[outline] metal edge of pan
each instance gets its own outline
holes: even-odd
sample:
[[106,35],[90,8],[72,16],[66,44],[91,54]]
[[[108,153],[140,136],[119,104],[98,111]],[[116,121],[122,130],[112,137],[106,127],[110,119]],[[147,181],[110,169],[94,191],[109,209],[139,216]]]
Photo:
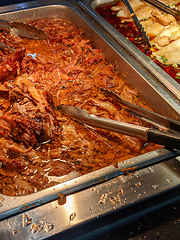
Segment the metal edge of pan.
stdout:
[[[146,154],[143,154],[143,156],[136,157],[135,159],[130,159],[122,163],[120,163],[117,169],[112,166],[99,170],[88,175],[83,176],[55,186],[51,188],[40,191],[36,193],[25,196],[19,197],[11,197],[5,196],[1,194],[0,199],[1,204],[0,211],[1,218],[7,217],[18,212],[26,210],[53,200],[57,198],[57,193],[64,191],[64,194],[72,193],[99,183],[101,181],[105,181],[112,178],[116,177],[118,175],[122,174],[122,168],[127,168],[135,166],[139,164],[140,168],[145,167],[147,162],[149,165],[149,161],[156,162],[171,158],[180,154],[176,151],[170,151],[164,148]],[[74,9],[78,12],[79,11],[74,5]],[[68,6],[67,2],[62,5]],[[33,7],[33,11],[36,9]],[[88,182],[86,179],[88,176]],[[32,10],[28,8],[28,10]],[[1,7],[0,10],[1,12]]]

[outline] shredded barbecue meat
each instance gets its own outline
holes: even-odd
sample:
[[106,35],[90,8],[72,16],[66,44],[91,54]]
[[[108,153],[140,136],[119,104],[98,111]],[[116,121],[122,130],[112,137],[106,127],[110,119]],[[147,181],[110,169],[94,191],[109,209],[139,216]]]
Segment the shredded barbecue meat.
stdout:
[[74,121],[57,110],[56,106],[60,104],[66,104],[80,107],[95,115],[144,126],[150,126],[136,117],[131,116],[124,107],[114,102],[100,91],[99,87],[107,88],[119,94],[123,99],[148,109],[153,110],[139,95],[137,90],[128,85],[126,81],[121,78],[116,66],[106,61],[101,51],[92,46],[89,40],[85,38],[82,30],[75,27],[71,22],[61,19],[48,18],[29,22],[33,25],[44,30],[50,37],[46,40],[37,40],[23,39],[9,34],[1,28],[0,41],[15,49],[15,53],[8,49],[0,52],[0,150],[0,193],[13,196],[29,194],[57,184],[57,182],[50,180],[50,176],[62,177],[72,172],[77,172],[82,175],[112,164],[116,166],[118,162],[123,161],[130,158],[156,149],[160,146],[145,142],[135,138],[99,129],[91,128]]

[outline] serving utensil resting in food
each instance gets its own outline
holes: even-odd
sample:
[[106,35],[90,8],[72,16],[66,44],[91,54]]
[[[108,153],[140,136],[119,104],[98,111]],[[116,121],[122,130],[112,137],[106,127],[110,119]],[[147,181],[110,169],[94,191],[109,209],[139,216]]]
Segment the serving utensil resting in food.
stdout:
[[[145,114],[144,119],[148,120],[149,117],[151,124],[155,119],[155,125],[159,124],[163,127],[164,125],[169,132],[162,131],[157,129],[149,128],[128,123],[117,121],[96,116],[88,113],[88,112],[77,107],[65,105],[60,105],[56,107],[74,119],[91,126],[107,130],[116,132],[127,135],[158,144],[171,148],[180,150],[180,132],[176,131],[180,129],[180,123],[171,119],[153,113],[135,105],[128,103],[131,107],[133,113],[142,116],[141,113]],[[125,100],[123,104],[126,104]],[[114,94],[112,91],[112,95]],[[121,98],[118,99],[121,100]]]
[[[151,47],[151,44],[147,35],[146,32],[143,27],[139,21],[130,4],[128,0],[122,0],[123,2],[126,6],[130,12],[136,26],[140,35],[143,39],[146,44],[150,47]],[[180,11],[178,9],[172,8],[168,6],[157,0],[144,0],[148,3],[159,9],[164,12],[168,14],[174,15],[173,16],[177,19],[175,20],[180,21]]]
[[174,120],[170,118],[165,117],[159,114],[155,113],[143,108],[128,102],[124,100],[120,97],[114,92],[112,91],[107,90],[109,89],[100,88],[103,93],[104,94],[108,97],[110,97],[116,101],[117,102],[126,106],[126,111],[127,111],[133,115],[134,115],[150,123],[167,131],[176,133],[180,133],[180,122]]
[[123,0],[123,2],[127,7],[130,12],[136,26],[140,35],[146,44],[150,47],[151,47],[151,45],[148,37],[143,27],[139,21],[130,4],[128,1],[129,0]]
[[0,28],[3,28],[8,30],[12,33],[11,34],[20,36],[21,37],[35,39],[43,40],[48,38],[48,35],[42,30],[28,24],[26,24],[22,22],[11,22],[0,19]]

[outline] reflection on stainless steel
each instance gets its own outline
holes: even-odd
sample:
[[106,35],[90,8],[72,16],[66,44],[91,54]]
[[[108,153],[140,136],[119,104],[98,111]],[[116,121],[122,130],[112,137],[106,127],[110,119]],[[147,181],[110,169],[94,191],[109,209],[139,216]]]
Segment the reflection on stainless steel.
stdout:
[[[103,0],[93,0],[95,1],[87,0],[80,0],[78,3],[94,20],[114,38],[117,43],[121,46],[129,53],[145,68],[155,77],[157,78],[159,82],[169,90],[174,96],[180,100],[180,91],[179,84],[151,60],[144,54],[138,49],[128,40],[120,33],[109,23],[94,10],[101,4],[107,3],[107,1]],[[110,3],[118,2],[116,0],[108,0],[109,4]]]
[[10,31],[12,35],[18,36],[26,38],[38,39],[40,40],[47,39],[48,37],[48,35],[42,30],[30,25],[26,24],[22,22],[9,22],[5,20],[0,19],[0,27],[3,28],[4,28]]
[[156,126],[168,131],[173,132],[180,132],[180,122],[174,120],[161,115],[147,110],[141,107],[139,107],[126,101],[125,101],[112,91],[102,88],[101,87],[101,91],[107,96],[110,97],[115,101],[120,103],[121,104],[125,105],[130,113],[135,115],[144,120],[151,123]]
[[171,148],[180,150],[180,134],[176,132],[176,133],[165,132],[157,129],[149,128],[132,124],[105,118],[99,117],[92,114],[89,114],[88,112],[77,107],[65,105],[59,105],[58,107],[61,111],[80,122],[80,123],[95,127],[100,128],[107,130],[112,131],[130,136],[145,140]]
[[[1,223],[0,239],[41,239],[52,236],[60,232],[64,234],[65,230],[72,229],[80,224],[96,219],[113,211],[120,210],[139,202],[147,199],[179,186],[179,178],[180,168],[178,160],[168,161],[146,168],[156,162],[166,160],[174,157],[180,154],[179,152],[162,148],[125,161],[118,164],[117,168],[110,166],[80,177],[69,180],[68,177],[60,184],[36,193],[21,197],[11,197],[0,195],[0,213]],[[153,106],[157,112],[167,117],[180,120],[180,107],[178,102],[157,82],[155,78],[139,65],[136,61],[112,40],[95,24],[77,4],[69,1],[57,3],[53,5],[49,5],[49,1],[42,1],[37,3],[33,2],[24,6],[29,8],[22,11],[15,11],[17,6],[12,6],[0,8],[0,17],[9,21],[19,20],[24,22],[27,18],[34,19],[43,18],[47,16],[51,17],[61,17],[71,21],[79,28],[83,29],[87,38],[89,38],[96,47],[101,49],[108,60],[116,65],[129,82],[138,89],[139,93]],[[61,192],[66,197],[66,201],[63,205],[59,205],[58,200],[58,196]],[[129,175],[123,175],[129,168],[133,168],[138,169],[143,169]],[[122,223],[125,220],[120,218],[118,224]],[[42,4],[42,7],[34,7]],[[76,232],[74,239],[78,237]],[[86,235],[84,239],[89,239]],[[172,179],[168,182],[166,179]],[[128,216],[129,219],[134,216]],[[7,219],[3,218],[10,217]],[[33,8],[28,7],[33,6]]]
[[[22,225],[22,221],[25,215],[21,213],[6,220],[2,220],[1,223],[0,239],[12,239],[17,240],[21,239],[25,240],[34,239],[43,239],[47,237],[50,237],[59,232],[62,234],[58,239],[90,239],[98,233],[95,225],[91,225],[92,221],[98,220],[103,223],[101,216],[125,209],[127,210],[129,206],[135,206],[138,202],[142,202],[147,199],[151,199],[152,196],[156,196],[159,198],[160,194],[167,190],[169,188],[175,188],[179,185],[180,177],[179,171],[180,169],[180,162],[176,159],[143,169],[129,175],[118,177],[101,184],[67,196],[67,202],[63,205],[59,205],[57,200],[51,202],[34,209],[27,211],[27,216],[32,219],[30,224],[23,228]],[[97,224],[102,228],[101,232],[109,231],[112,228],[138,217],[138,214],[145,214],[146,212],[155,210],[157,206],[150,206],[146,209],[144,204],[143,207],[143,212],[125,217],[119,211],[119,216],[117,222],[104,226]],[[81,225],[83,224],[79,231],[72,231],[77,227]],[[166,181],[167,177],[171,178],[171,182]],[[174,164],[178,169],[176,170],[172,169]],[[169,203],[167,201],[161,204],[162,206]],[[87,223],[88,226],[83,225]]]

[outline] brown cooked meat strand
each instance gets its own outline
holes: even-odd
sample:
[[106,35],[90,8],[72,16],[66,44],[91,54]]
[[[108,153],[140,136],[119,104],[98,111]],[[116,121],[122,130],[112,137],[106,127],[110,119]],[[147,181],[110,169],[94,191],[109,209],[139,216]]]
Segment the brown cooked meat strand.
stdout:
[[1,29],[0,40],[14,48],[16,52],[5,51],[0,54],[0,126],[0,193],[15,196],[29,194],[57,184],[51,177],[62,177],[75,171],[82,175],[112,164],[117,167],[117,163],[146,152],[159,148],[159,146],[150,143],[145,145],[145,141],[123,135],[102,130],[88,127],[72,120],[55,109],[58,104],[66,104],[80,107],[95,115],[145,126],[149,126],[136,117],[131,116],[122,106],[118,105],[101,93],[99,86],[116,92],[125,100],[146,108],[152,110],[150,106],[139,96],[137,90],[128,85],[126,81],[121,78],[116,66],[107,61],[100,50],[93,47],[89,40],[85,38],[81,29],[77,29],[71,22],[62,19],[48,18],[29,22],[33,25],[44,30],[49,35],[51,39],[41,41],[37,40],[23,39],[11,35]]

